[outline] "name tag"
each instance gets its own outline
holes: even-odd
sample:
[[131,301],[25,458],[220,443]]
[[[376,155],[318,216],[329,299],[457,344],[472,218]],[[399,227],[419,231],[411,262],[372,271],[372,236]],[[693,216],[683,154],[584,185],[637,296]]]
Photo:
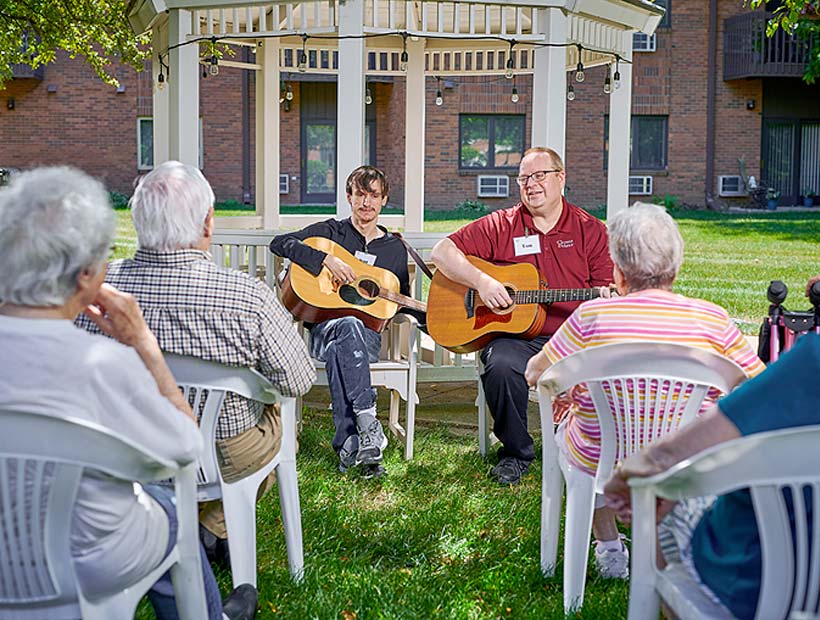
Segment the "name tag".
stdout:
[[514,246],[515,256],[523,256],[537,254],[541,253],[540,242],[540,237],[537,235],[528,235],[514,238]]
[[375,264],[376,259],[376,255],[361,251],[356,251],[354,255],[358,259],[363,262],[371,266]]

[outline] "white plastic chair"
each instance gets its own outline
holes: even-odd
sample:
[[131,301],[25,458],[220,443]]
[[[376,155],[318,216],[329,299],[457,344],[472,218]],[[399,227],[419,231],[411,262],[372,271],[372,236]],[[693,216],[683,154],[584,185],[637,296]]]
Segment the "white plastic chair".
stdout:
[[[0,620],[72,620],[81,617],[85,620],[131,619],[142,596],[170,568],[180,618],[188,620],[200,620],[207,617],[197,526],[194,463],[183,465],[160,457],[118,433],[88,421],[19,408],[0,410],[3,431],[0,435],[0,521],[4,535],[0,536]],[[100,471],[118,479],[146,481],[175,477],[177,517],[179,525],[177,543],[168,556],[155,568],[136,583],[107,597],[93,599],[86,597],[78,586],[70,550],[71,516],[81,478],[85,470]],[[10,492],[13,479],[16,496],[12,499]]]
[[[707,495],[719,495],[743,488],[750,488],[761,543],[762,563],[762,579],[755,618],[759,620],[779,619],[802,620],[816,619],[820,596],[820,450],[820,426],[804,426],[790,429],[756,434],[715,446],[654,477],[630,480],[633,519],[632,574],[630,588],[629,620],[657,619],[660,599],[664,600],[682,620],[727,619],[731,617],[708,600],[683,566],[674,563],[659,571],[656,564],[656,531],[655,516],[656,496],[674,500]],[[790,523],[784,496],[786,489],[794,500],[794,528]],[[803,489],[811,489],[809,504],[813,516],[807,518]],[[809,539],[808,530],[813,527],[813,536]]]
[[[616,464],[655,439],[694,419],[711,386],[726,394],[746,377],[742,369],[732,361],[713,352],[681,345],[644,342],[623,342],[591,348],[568,356],[546,370],[538,382],[540,416],[543,435],[543,460],[541,538],[541,569],[546,576],[553,575],[556,562],[562,492],[562,474],[567,486],[565,529],[563,594],[565,612],[580,608],[583,602],[595,492],[600,493]],[[553,428],[552,398],[581,382],[587,385],[596,410],[601,431],[600,460],[595,478],[569,464],[562,456],[549,429]],[[653,416],[640,420],[640,404],[645,396],[652,399]]]
[[[257,580],[256,555],[256,503],[258,487],[275,468],[290,571],[295,580],[301,580],[304,568],[301,516],[296,467],[296,398],[282,397],[265,377],[253,369],[232,367],[196,358],[165,353],[165,358],[176,380],[190,401],[195,412],[201,412],[200,425],[206,448],[199,463],[198,484],[198,501],[222,500],[229,543],[231,570],[234,588],[246,582],[256,586]],[[225,483],[219,470],[215,444],[217,421],[227,391],[266,404],[281,402],[282,437],[280,450],[270,462],[254,473],[235,482]]]
[[[418,402],[417,385],[417,320],[409,314],[397,313],[385,332],[386,347],[383,351],[382,359],[375,363],[370,364],[371,382],[372,386],[381,386],[390,390],[390,402],[388,426],[392,433],[405,443],[405,460],[412,460],[414,451],[415,408]],[[329,385],[324,363],[314,359],[317,375],[316,385]],[[406,401],[406,428],[399,423],[400,400]]]

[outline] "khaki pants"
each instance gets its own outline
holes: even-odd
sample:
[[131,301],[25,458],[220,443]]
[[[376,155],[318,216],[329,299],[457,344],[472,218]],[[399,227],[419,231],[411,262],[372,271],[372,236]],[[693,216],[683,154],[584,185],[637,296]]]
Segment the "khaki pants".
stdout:
[[[277,455],[281,445],[281,419],[278,405],[268,405],[264,410],[256,426],[234,437],[216,442],[217,457],[223,480],[227,482],[235,482],[257,471],[272,460]],[[199,504],[199,521],[206,529],[219,538],[227,538],[222,502],[218,500]],[[257,501],[272,488],[275,482],[275,471],[271,471],[270,475],[260,485],[257,495]]]

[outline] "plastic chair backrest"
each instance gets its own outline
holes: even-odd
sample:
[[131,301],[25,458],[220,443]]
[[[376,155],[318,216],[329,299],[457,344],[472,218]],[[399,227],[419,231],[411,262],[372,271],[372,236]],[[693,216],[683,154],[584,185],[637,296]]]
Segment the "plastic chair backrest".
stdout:
[[4,617],[3,609],[22,614],[33,606],[45,610],[79,610],[76,583],[69,543],[73,509],[78,487],[85,468],[103,472],[118,479],[146,481],[174,476],[180,467],[175,462],[161,458],[125,437],[92,422],[42,411],[17,409],[0,409],[3,431],[0,435],[0,526],[5,535],[0,536],[0,617]]
[[616,464],[655,439],[694,419],[711,386],[725,394],[747,378],[742,368],[727,358],[715,352],[678,344],[627,341],[590,348],[568,356],[546,370],[539,381],[551,394],[559,394],[580,383],[586,383],[598,417],[601,433],[601,449],[596,478],[596,491],[600,492]]
[[201,501],[203,493],[208,493],[212,490],[216,497],[220,496],[218,490],[221,480],[216,451],[215,442],[217,423],[226,394],[231,392],[248,399],[266,404],[271,404],[279,401],[281,397],[270,381],[254,369],[242,367],[234,367],[193,357],[164,353],[165,360],[192,408],[199,417],[200,428],[205,440],[205,448],[200,459],[197,480]]
[[[750,489],[761,542],[762,558],[762,580],[756,619],[814,617],[820,601],[820,450],[820,424],[755,434],[715,446],[655,477],[631,482],[631,486],[656,486],[656,494],[673,499],[710,495],[721,495],[744,488]],[[794,505],[790,516],[787,503]]]

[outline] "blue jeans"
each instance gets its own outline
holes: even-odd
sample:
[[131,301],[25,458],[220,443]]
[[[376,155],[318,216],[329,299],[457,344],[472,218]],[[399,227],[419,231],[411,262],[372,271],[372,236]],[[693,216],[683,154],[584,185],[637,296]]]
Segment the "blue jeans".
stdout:
[[[154,610],[157,620],[178,620],[178,616],[171,577],[170,569],[157,581],[148,593],[149,600]],[[145,485],[144,489],[165,511],[169,521],[169,536],[165,554],[166,558],[176,543],[177,538],[178,524],[174,499],[174,487],[159,485]],[[218,586],[203,547],[199,544],[203,575],[206,601],[208,612],[208,620],[222,620],[222,603]]]
[[364,413],[376,414],[376,390],[372,387],[370,377],[370,364],[378,361],[381,348],[381,335],[365,326],[357,317],[343,317],[316,324],[311,329],[310,349],[313,357],[325,363],[332,404],[333,418],[336,430],[332,445],[338,453],[348,436],[357,434],[356,415]]

